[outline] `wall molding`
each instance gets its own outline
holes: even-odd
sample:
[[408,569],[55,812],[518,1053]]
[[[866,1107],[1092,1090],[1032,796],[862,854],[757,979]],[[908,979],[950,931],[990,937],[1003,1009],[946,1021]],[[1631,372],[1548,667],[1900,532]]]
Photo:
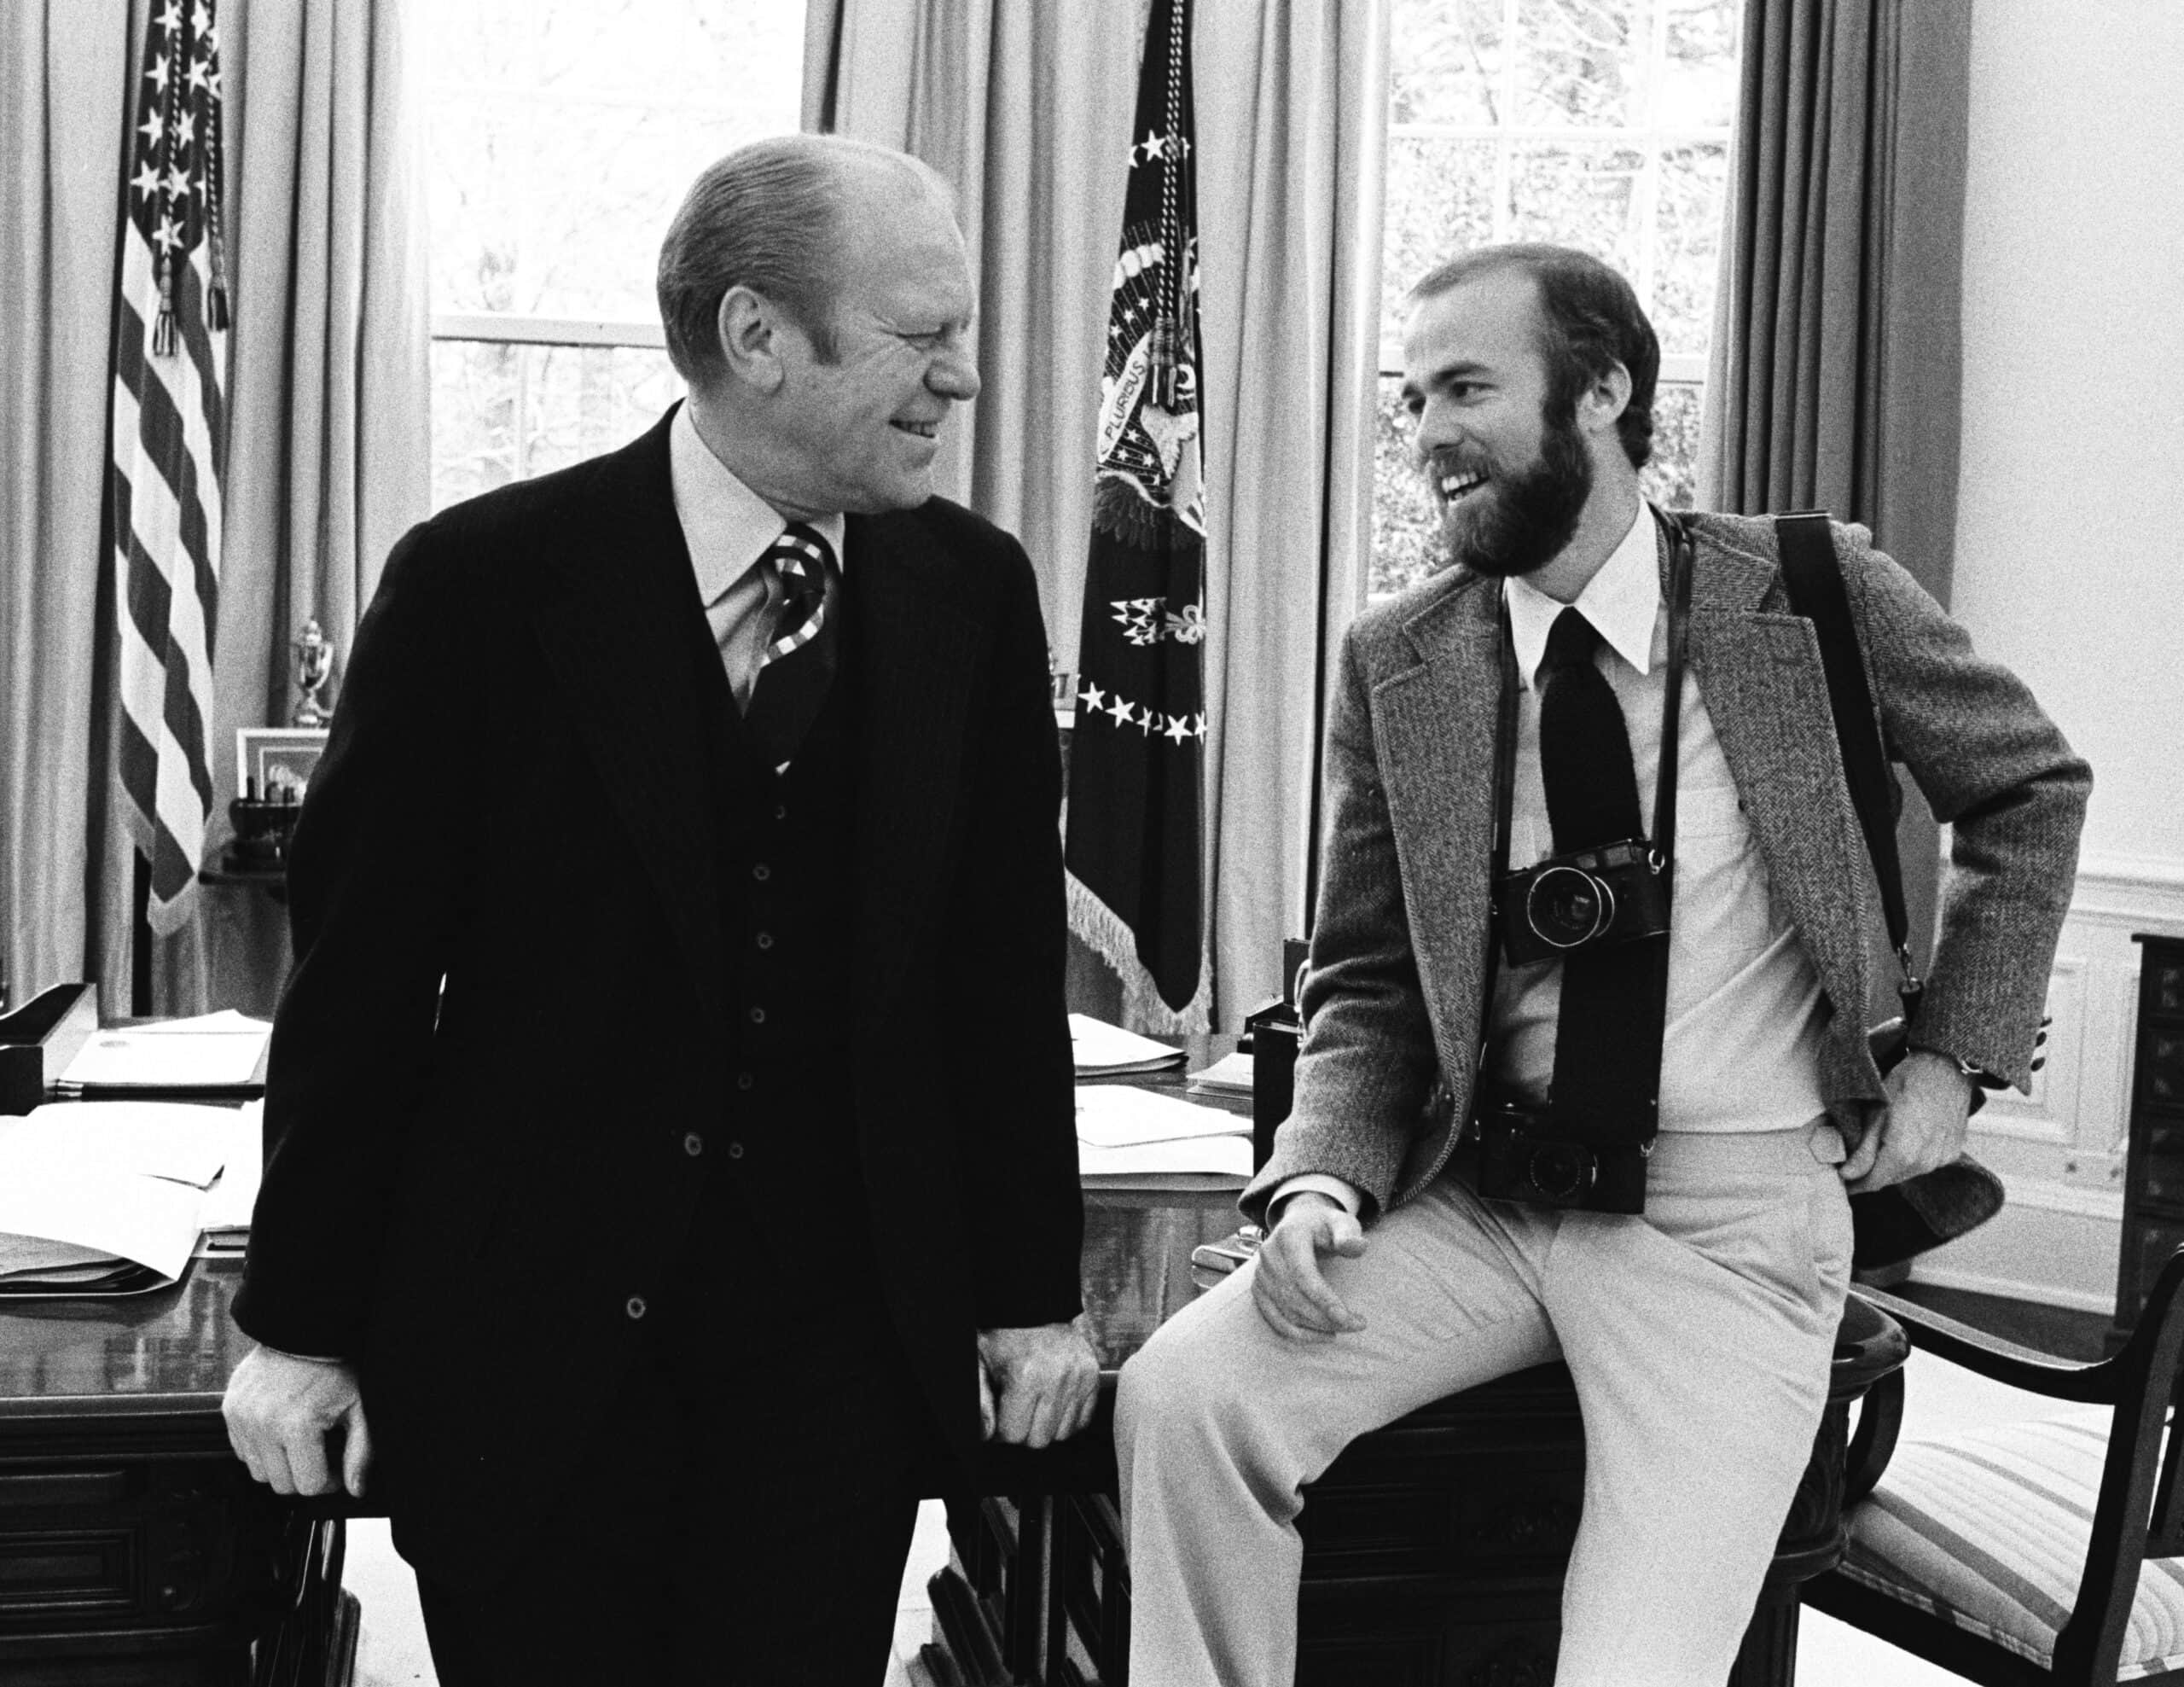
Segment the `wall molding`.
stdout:
[[2112,1317],[2116,1309],[2113,1295],[2072,1289],[2044,1282],[1942,1265],[1914,1267],[1911,1279],[1914,1283]]
[[2184,862],[2116,854],[2094,854],[2080,860],[2070,917],[2140,928],[2166,928],[2165,934],[2184,935]]

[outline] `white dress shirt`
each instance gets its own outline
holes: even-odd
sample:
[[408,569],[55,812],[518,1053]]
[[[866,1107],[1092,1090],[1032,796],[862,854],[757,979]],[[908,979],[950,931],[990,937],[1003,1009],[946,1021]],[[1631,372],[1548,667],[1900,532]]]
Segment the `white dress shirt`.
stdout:
[[[699,590],[739,709],[746,707],[781,605],[781,586],[757,567],[760,557],[785,529],[787,521],[720,461],[697,431],[687,401],[677,410],[670,428],[671,481],[676,512],[688,548]],[[837,513],[805,523],[828,541],[845,579],[845,517]]]
[[[1804,1127],[1824,1113],[1817,1073],[1822,992],[1815,972],[1778,906],[1693,672],[1686,665],[1680,711],[1675,876],[1658,1121],[1663,1131],[1764,1131]],[[1668,613],[1660,589],[1656,521],[1642,501],[1629,532],[1575,602],[1602,637],[1596,659],[1624,713],[1642,810],[1650,820],[1658,767],[1668,647]],[[1566,606],[1519,578],[1504,583],[1519,686],[1510,865],[1519,870],[1554,852],[1539,762],[1539,700],[1535,683],[1553,621]],[[1553,1070],[1562,970],[1558,959],[1519,967],[1499,964],[1488,1027],[1488,1069],[1504,1087],[1536,1101],[1544,1099]],[[1317,1189],[1358,1211],[1358,1195],[1342,1180],[1314,1172],[1286,1181],[1276,1198]]]

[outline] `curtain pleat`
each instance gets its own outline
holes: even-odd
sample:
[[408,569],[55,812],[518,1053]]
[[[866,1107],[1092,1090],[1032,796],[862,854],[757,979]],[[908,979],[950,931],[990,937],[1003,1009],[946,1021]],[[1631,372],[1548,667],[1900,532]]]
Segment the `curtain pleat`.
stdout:
[[[1970,0],[1750,0],[1712,353],[1701,429],[1699,500],[1702,507],[1749,513],[1820,508],[1870,526],[1877,541],[1946,604],[1953,568],[1961,397],[1961,253],[1969,96]],[[1938,869],[1935,829],[1914,792],[1908,792],[1901,851],[1915,935],[1930,928]]]
[[125,103],[133,82],[129,0],[25,0],[0,7],[0,407],[11,420],[0,445],[0,974],[17,1006],[44,986],[84,978],[96,736],[95,654],[104,561],[101,535],[113,289],[116,282]]
[[[1368,545],[1386,66],[1385,0],[1226,0],[1195,9],[1194,58],[1208,490],[1206,882],[1210,888],[1215,1025],[1228,1025],[1279,988],[1281,939],[1304,932],[1324,658],[1361,599]],[[1060,666],[1073,668],[1088,551],[1103,335],[1124,194],[1144,9],[1136,0],[1023,7],[1006,0],[815,0],[807,35],[805,123],[916,152],[951,180],[980,286],[979,350],[984,388],[943,455],[941,486],[1022,538],[1040,573],[1043,606]]]

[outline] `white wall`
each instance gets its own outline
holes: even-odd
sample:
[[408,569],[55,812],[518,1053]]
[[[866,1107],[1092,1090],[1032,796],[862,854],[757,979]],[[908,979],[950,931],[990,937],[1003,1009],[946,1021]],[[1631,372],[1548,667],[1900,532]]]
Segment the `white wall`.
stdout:
[[2032,1098],[2000,1097],[1975,1124],[1975,1150],[2006,1176],[2012,1202],[1995,1225],[1922,1263],[1918,1277],[2088,1306],[2111,1305],[2115,1274],[2138,954],[2134,931],[2184,932],[2184,4],[2175,0],[1978,0],[1972,12],[1969,171],[1965,238],[1963,456],[1952,608],[1980,646],[2022,675],[2096,771],[2078,888],[2051,985],[2052,1056]]
[[1954,608],[1981,644],[2024,676],[2097,771],[2086,852],[2184,864],[2184,6],[2175,0],[1978,0],[1972,15],[1969,174],[1966,220],[1964,433]]

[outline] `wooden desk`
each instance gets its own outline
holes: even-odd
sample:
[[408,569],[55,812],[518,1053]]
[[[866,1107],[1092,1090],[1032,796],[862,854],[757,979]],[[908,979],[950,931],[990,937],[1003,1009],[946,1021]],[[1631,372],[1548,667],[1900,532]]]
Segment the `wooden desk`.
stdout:
[[286,1656],[258,1680],[322,1680],[339,1584],[340,1524],[308,1517],[252,1481],[229,1450],[218,1406],[229,1375],[249,1345],[227,1316],[240,1262],[199,1259],[176,1287],[129,1299],[0,1301],[0,1678],[13,1687],[239,1687],[251,1681],[253,1643]]

